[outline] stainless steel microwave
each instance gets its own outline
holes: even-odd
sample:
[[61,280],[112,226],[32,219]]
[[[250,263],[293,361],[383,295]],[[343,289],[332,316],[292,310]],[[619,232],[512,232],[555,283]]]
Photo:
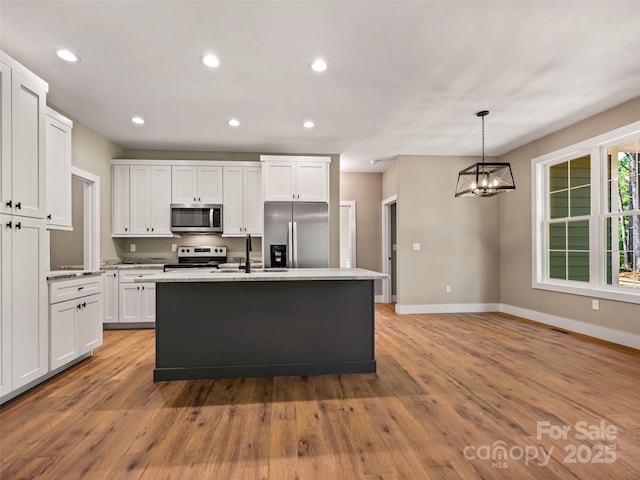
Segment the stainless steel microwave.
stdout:
[[178,233],[182,232],[189,233],[222,233],[222,205],[214,204],[171,204],[171,231]]

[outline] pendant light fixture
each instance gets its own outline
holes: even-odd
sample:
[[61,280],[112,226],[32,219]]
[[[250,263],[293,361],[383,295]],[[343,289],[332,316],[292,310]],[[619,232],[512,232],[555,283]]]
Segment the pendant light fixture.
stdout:
[[515,184],[511,168],[509,163],[497,162],[485,162],[485,141],[484,118],[489,114],[489,110],[484,110],[475,114],[482,119],[482,161],[460,171],[456,188],[455,197],[488,197],[510,191],[515,190]]

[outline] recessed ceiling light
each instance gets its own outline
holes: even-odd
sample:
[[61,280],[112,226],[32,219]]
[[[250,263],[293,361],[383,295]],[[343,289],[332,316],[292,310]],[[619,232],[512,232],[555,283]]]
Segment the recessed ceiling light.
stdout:
[[80,60],[79,56],[78,56],[69,50],[67,49],[59,49],[56,51],[56,55],[61,59],[68,62],[75,63],[73,62],[77,62]]
[[324,72],[327,68],[327,64],[324,60],[320,59],[317,59],[311,63],[310,67],[313,71],[318,72]]
[[240,124],[239,120],[238,120],[234,118],[229,120],[228,121],[228,125],[232,127],[238,127]]
[[219,60],[215,55],[211,54],[207,54],[202,56],[201,60],[203,64],[211,68],[215,68],[219,66],[220,64]]
[[132,123],[139,125],[141,125],[145,123],[145,121],[142,117],[138,116],[132,116],[130,119]]
[[314,127],[314,122],[310,120],[308,120],[303,122],[303,127],[308,128],[310,128],[309,129]]

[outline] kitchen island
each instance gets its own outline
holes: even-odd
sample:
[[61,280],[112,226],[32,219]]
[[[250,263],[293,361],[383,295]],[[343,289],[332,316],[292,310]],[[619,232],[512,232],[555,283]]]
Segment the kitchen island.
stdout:
[[384,274],[361,269],[299,269],[244,272],[243,271],[189,270],[173,271],[145,277],[144,282],[156,282],[156,365],[153,381],[296,375],[336,374],[375,372],[374,341],[374,280],[386,278]]

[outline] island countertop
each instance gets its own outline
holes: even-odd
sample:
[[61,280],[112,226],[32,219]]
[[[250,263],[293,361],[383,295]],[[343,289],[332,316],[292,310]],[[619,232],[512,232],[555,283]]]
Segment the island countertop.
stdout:
[[133,280],[138,283],[147,282],[167,282],[171,283],[196,282],[277,281],[303,281],[326,280],[375,280],[389,278],[386,274],[358,268],[345,269],[341,268],[297,268],[293,269],[269,269],[263,270],[259,269],[253,270],[248,274],[241,270],[185,269],[160,273]]

